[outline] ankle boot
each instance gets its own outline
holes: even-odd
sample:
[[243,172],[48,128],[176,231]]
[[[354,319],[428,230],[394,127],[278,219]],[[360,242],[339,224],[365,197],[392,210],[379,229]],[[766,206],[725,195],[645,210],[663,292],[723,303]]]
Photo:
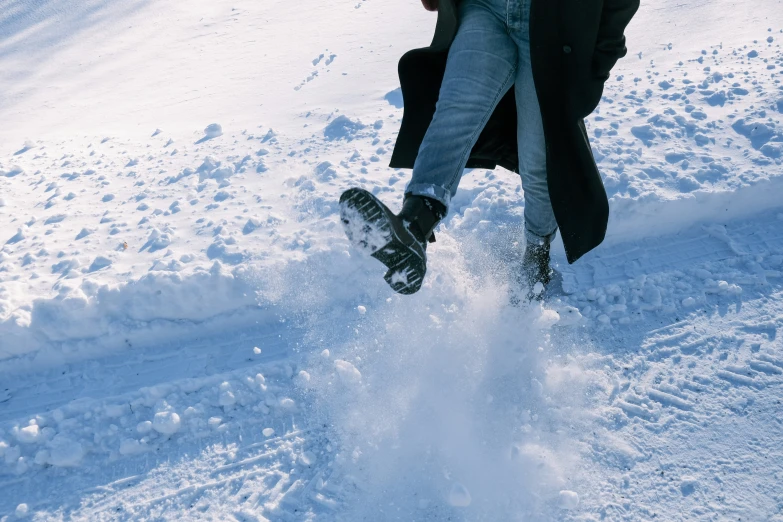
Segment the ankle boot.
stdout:
[[420,243],[421,242],[426,249],[426,243],[435,243],[434,229],[441,220],[445,217],[446,209],[444,205],[436,200],[422,196],[416,196],[413,195],[405,197],[402,209],[398,215],[408,229]]
[[426,270],[426,244],[434,241],[433,229],[446,214],[446,208],[434,199],[418,196],[410,196],[405,198],[402,211],[396,216],[383,203],[370,193],[362,189],[352,188],[343,193],[340,199],[340,215],[347,236],[352,243],[383,263],[388,269],[384,277],[394,291],[403,294],[413,294],[420,289]]
[[546,243],[540,243],[528,242],[525,251],[522,262],[523,279],[526,284],[528,291],[528,300],[539,300],[543,299],[544,292],[552,277],[552,270],[550,267],[550,245]]

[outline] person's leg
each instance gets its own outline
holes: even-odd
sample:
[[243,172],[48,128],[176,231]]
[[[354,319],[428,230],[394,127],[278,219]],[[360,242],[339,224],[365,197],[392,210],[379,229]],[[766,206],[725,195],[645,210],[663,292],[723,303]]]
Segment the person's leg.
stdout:
[[406,195],[423,196],[437,200],[447,208],[451,198],[455,193],[470,153],[486,123],[500,100],[513,83],[517,66],[517,46],[506,31],[505,13],[493,8],[496,3],[505,7],[505,3],[494,0],[464,0],[460,8],[460,27],[450,50],[445,73],[435,114],[423,141],[414,165],[412,178],[406,189]]
[[511,4],[516,4],[519,11],[518,24],[512,28],[511,33],[518,47],[518,65],[515,83],[515,91],[518,125],[517,132],[520,168],[525,204],[525,227],[527,243],[549,246],[557,230],[557,225],[549,195],[547,177],[546,146],[541,115],[534,83],[530,55],[529,24],[529,12],[531,0],[514,0]]

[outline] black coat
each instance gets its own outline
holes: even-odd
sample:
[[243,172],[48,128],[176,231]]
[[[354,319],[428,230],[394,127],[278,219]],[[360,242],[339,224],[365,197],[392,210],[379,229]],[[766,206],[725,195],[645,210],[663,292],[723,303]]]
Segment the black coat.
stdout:
[[[591,150],[583,119],[595,109],[603,92],[603,85],[616,61],[626,54],[624,30],[639,6],[639,0],[532,0],[530,25],[531,57],[534,81],[541,112],[547,148],[547,169],[549,192],[569,264],[602,243],[606,232],[609,210],[607,197]],[[392,168],[412,168],[422,141],[434,114],[444,73],[449,48],[458,28],[457,0],[441,0],[435,35],[430,47],[410,51],[401,58],[398,69],[404,104],[404,116],[390,164]],[[467,161],[467,168],[494,168],[498,165],[518,173],[515,96],[513,87],[500,102],[480,136]]]

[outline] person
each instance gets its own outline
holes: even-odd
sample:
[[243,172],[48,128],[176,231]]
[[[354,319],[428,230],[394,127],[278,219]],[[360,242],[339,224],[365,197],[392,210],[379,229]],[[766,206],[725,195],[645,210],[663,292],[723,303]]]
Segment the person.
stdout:
[[524,193],[525,246],[520,277],[527,286],[529,299],[540,299],[551,278],[550,245],[559,229],[568,262],[572,263],[604,241],[609,214],[607,197],[592,154],[583,119],[596,108],[612,68],[626,53],[624,30],[640,6],[638,0],[421,0],[426,8],[438,10],[438,20],[431,46],[410,51],[401,58],[398,68],[405,111],[389,166],[414,169],[405,191],[402,209],[397,215],[370,192],[354,187],[342,193],[340,200],[340,217],[349,240],[387,266],[386,281],[397,293],[410,294],[419,291],[426,273],[426,243],[435,241],[434,229],[445,216],[465,168],[494,168],[499,165],[520,174]]

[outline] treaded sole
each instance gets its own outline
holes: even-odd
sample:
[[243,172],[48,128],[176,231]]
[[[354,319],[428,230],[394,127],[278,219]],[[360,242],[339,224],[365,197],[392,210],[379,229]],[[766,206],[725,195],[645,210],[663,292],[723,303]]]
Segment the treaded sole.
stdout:
[[343,193],[340,199],[340,217],[347,237],[357,247],[383,263],[388,269],[384,277],[386,281],[395,292],[405,295],[413,294],[420,289],[426,272],[426,255],[423,249],[419,252],[415,247],[416,241],[387,207],[372,194],[362,189],[352,188]]

